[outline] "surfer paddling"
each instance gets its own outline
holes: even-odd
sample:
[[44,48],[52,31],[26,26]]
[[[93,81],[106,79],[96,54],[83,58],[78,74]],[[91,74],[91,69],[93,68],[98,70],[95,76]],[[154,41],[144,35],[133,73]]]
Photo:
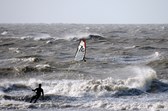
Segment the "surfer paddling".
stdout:
[[39,87],[33,90],[32,91],[36,92],[36,96],[35,94],[31,99],[30,103],[34,100],[35,100],[34,102],[35,104],[41,95],[42,93],[42,97],[44,97],[44,93],[42,87],[41,89],[41,84],[39,84]]

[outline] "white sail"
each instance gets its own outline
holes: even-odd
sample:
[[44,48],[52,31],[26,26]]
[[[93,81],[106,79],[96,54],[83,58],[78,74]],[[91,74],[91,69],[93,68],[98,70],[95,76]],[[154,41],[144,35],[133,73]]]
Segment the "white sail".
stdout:
[[85,39],[81,39],[78,46],[75,57],[74,61],[75,60],[76,61],[80,61],[84,60],[86,52],[86,40]]

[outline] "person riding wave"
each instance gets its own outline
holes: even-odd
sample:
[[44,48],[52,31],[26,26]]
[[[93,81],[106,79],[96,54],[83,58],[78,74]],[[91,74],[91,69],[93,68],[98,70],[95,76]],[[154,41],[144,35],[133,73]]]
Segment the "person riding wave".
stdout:
[[44,92],[42,88],[41,89],[41,84],[39,84],[39,87],[33,90],[32,91],[36,92],[36,96],[35,94],[31,99],[30,103],[34,100],[35,100],[34,103],[36,103],[39,98],[40,98],[41,94],[42,94],[43,99],[44,97]]

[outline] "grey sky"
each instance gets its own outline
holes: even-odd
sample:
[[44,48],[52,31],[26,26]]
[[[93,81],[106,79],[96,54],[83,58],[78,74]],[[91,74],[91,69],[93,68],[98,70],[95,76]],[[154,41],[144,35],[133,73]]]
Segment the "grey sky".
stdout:
[[105,23],[113,24],[121,23],[119,24],[128,23],[168,23],[168,0],[0,0],[0,23],[96,23],[100,24]]

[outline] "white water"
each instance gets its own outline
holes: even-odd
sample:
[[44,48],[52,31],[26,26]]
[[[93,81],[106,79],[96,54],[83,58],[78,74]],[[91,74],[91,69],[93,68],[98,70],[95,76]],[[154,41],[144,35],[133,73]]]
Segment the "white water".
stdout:
[[[150,95],[142,96],[137,96],[133,97],[125,96],[123,99],[122,96],[118,98],[115,97],[116,92],[121,91],[128,90],[126,89],[134,88],[139,89],[145,92],[150,87],[152,80],[156,79],[156,73],[152,68],[144,66],[131,66],[133,67],[128,67],[120,70],[122,71],[116,72],[121,76],[124,70],[128,78],[113,79],[113,77],[105,78],[107,79],[87,80],[49,80],[33,78],[28,80],[24,80],[12,81],[4,80],[1,81],[0,86],[3,87],[0,92],[1,96],[5,94],[4,92],[3,94],[3,88],[6,89],[14,88],[12,92],[12,90],[6,93],[8,95],[19,95],[20,97],[24,97],[29,95],[33,95],[30,89],[24,90],[26,89],[20,90],[15,89],[14,85],[24,86],[35,89],[34,88],[40,83],[41,83],[45,93],[45,96],[48,96],[52,98],[51,100],[44,102],[38,102],[40,103],[34,105],[34,107],[49,108],[52,106],[57,105],[60,107],[70,106],[72,108],[76,106],[79,108],[103,108],[113,110],[122,110],[145,109],[148,107],[155,109],[162,109],[162,107],[167,108],[167,103],[163,101],[162,105],[161,102],[153,101],[149,100],[152,98],[147,98],[145,97]],[[32,104],[26,102],[20,101],[15,102],[14,100],[0,100],[1,107],[8,107],[6,106],[13,107],[10,105],[12,105],[19,108],[20,109],[25,109],[32,106]],[[58,95],[59,96],[60,96],[63,103],[63,105],[60,101],[60,99],[56,99]],[[126,94],[131,92],[124,92],[124,94]],[[134,92],[131,93],[134,95]],[[148,101],[151,101],[151,102],[148,103]],[[45,106],[42,105],[45,104]]]

